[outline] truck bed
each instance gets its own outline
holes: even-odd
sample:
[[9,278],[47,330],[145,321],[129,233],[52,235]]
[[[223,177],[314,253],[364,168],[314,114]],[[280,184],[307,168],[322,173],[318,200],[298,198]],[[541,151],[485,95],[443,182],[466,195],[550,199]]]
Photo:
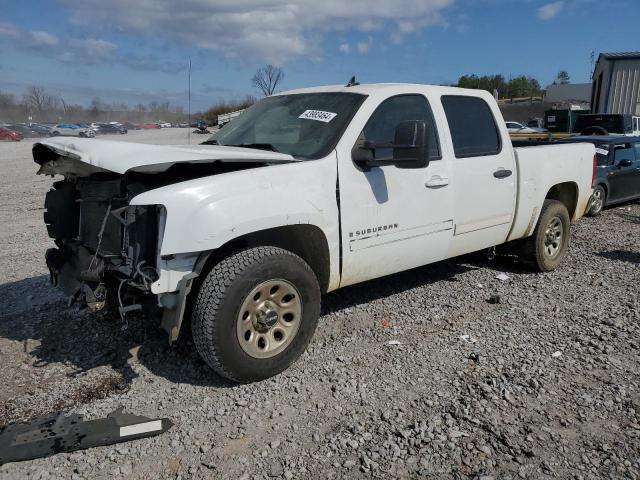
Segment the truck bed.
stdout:
[[568,183],[573,185],[577,201],[577,207],[574,212],[569,212],[572,222],[583,216],[587,209],[592,192],[592,176],[595,151],[593,145],[584,143],[575,144],[549,144],[514,148],[517,166],[517,187],[518,191],[515,218],[507,240],[513,240],[530,236],[533,232],[540,213],[540,209],[553,185]]

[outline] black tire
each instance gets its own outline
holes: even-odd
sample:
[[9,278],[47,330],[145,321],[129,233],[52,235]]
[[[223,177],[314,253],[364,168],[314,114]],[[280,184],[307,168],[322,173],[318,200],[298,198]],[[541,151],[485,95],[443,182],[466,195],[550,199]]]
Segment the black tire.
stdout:
[[590,126],[583,129],[580,133],[580,135],[584,136],[599,135],[607,135],[609,134],[608,130],[603,127],[599,126]]
[[598,216],[602,211],[605,205],[606,199],[606,191],[602,185],[597,185],[594,189],[590,202],[590,205],[586,215],[592,217]]
[[[296,255],[284,249],[266,246],[246,249],[228,256],[213,267],[207,275],[197,293],[192,314],[192,335],[197,351],[205,362],[219,375],[239,383],[259,381],[280,373],[287,368],[303,353],[316,328],[320,311],[320,288],[315,274],[306,262]],[[251,291],[260,284],[273,279],[283,279],[295,286],[301,297],[302,312],[297,332],[286,348],[276,355],[268,358],[255,358],[246,353],[240,344],[236,331],[241,306]]]
[[[532,236],[526,240],[525,249],[526,255],[537,271],[544,272],[555,270],[560,264],[566,255],[568,249],[570,237],[570,218],[566,206],[561,202],[554,200],[545,200],[541,212],[539,219]],[[554,220],[558,220],[562,227],[561,235],[557,240],[558,245],[553,254],[549,253],[548,247],[553,247],[554,243],[547,244],[548,235],[547,231]]]

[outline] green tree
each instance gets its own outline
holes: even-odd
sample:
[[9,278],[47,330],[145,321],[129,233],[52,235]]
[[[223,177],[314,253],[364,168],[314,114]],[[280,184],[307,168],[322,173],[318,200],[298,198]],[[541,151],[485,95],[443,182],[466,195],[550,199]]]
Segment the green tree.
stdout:
[[564,70],[562,70],[558,72],[556,79],[553,84],[559,84],[563,85],[571,83],[570,82],[570,76],[568,72]]

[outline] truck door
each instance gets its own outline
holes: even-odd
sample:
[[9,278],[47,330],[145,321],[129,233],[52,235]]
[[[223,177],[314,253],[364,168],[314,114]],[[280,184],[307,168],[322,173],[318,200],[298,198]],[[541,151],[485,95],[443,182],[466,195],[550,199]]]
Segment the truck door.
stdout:
[[[410,94],[381,99],[369,98],[353,121],[354,128],[349,129],[351,135],[345,135],[338,146],[339,197],[341,217],[341,236],[343,256],[341,286],[347,285],[408,269],[445,258],[453,232],[453,198],[448,165],[442,158],[439,135],[429,101],[424,94]],[[401,168],[393,164],[363,169],[352,161],[352,150],[355,144],[363,139],[380,144],[393,144],[396,125],[406,120],[422,120],[426,122],[429,140],[428,165],[420,168]],[[375,149],[376,160],[392,158],[392,148]]]
[[632,197],[640,193],[640,158],[637,158],[633,143],[613,144],[613,164],[609,171],[609,175],[608,179],[609,185],[609,200],[613,201],[617,201]]
[[442,95],[441,101],[449,128],[452,151],[451,165],[452,177],[455,183],[454,196],[454,233],[450,252],[450,256],[458,255],[487,248],[502,243],[506,240],[511,227],[515,210],[516,192],[516,169],[513,149],[505,128],[500,128],[495,119],[501,117],[494,104],[493,110],[484,98],[474,96]]

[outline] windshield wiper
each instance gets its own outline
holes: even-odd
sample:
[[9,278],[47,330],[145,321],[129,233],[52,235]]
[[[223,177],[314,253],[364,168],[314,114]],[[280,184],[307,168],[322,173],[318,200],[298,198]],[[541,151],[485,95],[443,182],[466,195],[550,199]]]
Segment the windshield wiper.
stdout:
[[246,148],[255,149],[266,150],[274,152],[278,152],[278,151],[272,144],[264,143],[245,143],[241,144],[227,144],[224,146],[229,146]]
[[218,141],[214,139],[210,139],[201,143],[201,145],[219,145]]

